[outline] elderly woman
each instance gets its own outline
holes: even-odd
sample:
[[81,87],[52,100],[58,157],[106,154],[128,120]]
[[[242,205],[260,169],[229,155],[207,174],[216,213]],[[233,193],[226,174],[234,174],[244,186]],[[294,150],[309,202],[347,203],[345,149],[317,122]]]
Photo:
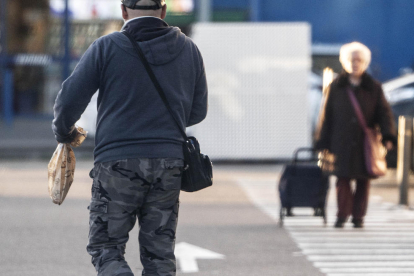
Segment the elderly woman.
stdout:
[[[337,176],[337,197],[338,205],[337,220],[335,224],[335,228],[342,228],[350,215],[355,228],[362,228],[365,214],[367,210],[370,178],[374,178],[366,170],[363,146],[364,134],[348,92],[349,88],[355,96],[365,118],[367,126],[371,128],[379,127],[383,138],[383,144],[390,151],[396,143],[396,136],[393,117],[390,107],[384,96],[381,85],[366,72],[371,60],[371,51],[364,45],[357,42],[343,45],[340,51],[340,61],[345,71],[338,76],[329,87],[320,116],[315,145],[316,149],[327,150],[334,155],[333,174]],[[356,190],[352,191],[350,183],[352,179],[356,180]]]

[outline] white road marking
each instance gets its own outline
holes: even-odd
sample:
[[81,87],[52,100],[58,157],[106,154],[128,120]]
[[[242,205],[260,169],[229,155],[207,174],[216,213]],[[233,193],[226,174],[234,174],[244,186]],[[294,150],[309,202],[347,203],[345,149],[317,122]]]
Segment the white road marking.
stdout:
[[377,273],[377,275],[383,273],[413,273],[413,274],[410,275],[414,275],[414,268],[410,268],[398,267],[399,268],[392,267],[386,268],[388,267],[372,267],[366,266],[368,267],[348,268],[350,267],[330,268],[323,268],[320,270],[324,273],[327,273],[332,274],[330,273],[340,274],[338,273],[344,274],[348,273],[353,276],[353,273]]
[[[295,238],[308,237],[335,237],[339,236],[342,237],[349,236],[354,237],[356,232],[355,229],[354,231],[342,232],[343,231],[321,232],[293,232],[292,234]],[[388,231],[386,232],[360,231],[359,230],[358,235],[362,237],[366,236],[370,237],[375,236],[380,236],[395,237],[396,233],[394,231],[392,232]],[[409,231],[399,232],[398,235],[400,237],[402,236],[407,237],[414,237],[414,229],[411,230],[413,231],[407,232]]]
[[[321,218],[318,217],[314,218],[312,216],[312,221],[308,218],[298,219],[300,218],[292,219],[288,217],[284,219],[285,226],[293,226],[297,227],[304,226],[308,227],[311,226],[318,226],[323,227],[323,223]],[[366,221],[365,224],[365,229],[369,229],[371,227],[382,227],[382,226],[390,228],[395,227],[407,227],[414,224],[414,221],[410,222],[402,223],[398,222],[394,222],[392,220],[388,221],[378,222]],[[332,227],[332,225],[335,220],[328,217],[328,227]],[[279,213],[278,213],[274,215],[277,221],[278,221]],[[351,227],[351,225],[347,225],[346,228]]]
[[198,265],[197,263],[197,259],[225,259],[225,256],[203,248],[199,247],[183,242],[176,244],[175,249],[175,255],[182,273],[194,273],[199,271]]
[[327,255],[310,255],[312,256],[307,256],[308,260],[316,262],[335,261],[414,261],[414,255]]
[[414,244],[389,243],[378,244],[372,243],[301,243],[297,245],[303,249],[319,249],[328,248],[332,249],[333,248],[340,249],[344,248],[351,249],[369,249],[367,248],[376,249],[414,249]]
[[360,273],[362,274],[356,273],[358,274],[352,273],[353,274],[345,273],[328,273],[327,276],[411,276],[413,275],[411,271],[411,273],[387,273],[377,272],[375,273]]
[[302,250],[303,254],[308,255],[348,255],[346,254],[353,255],[363,254],[370,255],[414,255],[414,249],[388,249],[390,248],[382,249],[346,249],[343,248],[339,249],[304,249]]
[[[414,212],[397,206],[391,203],[384,203],[380,197],[371,197],[364,229],[353,229],[352,224],[347,223],[344,229],[336,229],[332,227],[336,217],[336,206],[334,190],[330,188],[331,194],[327,209],[328,226],[324,225],[321,218],[312,216],[313,209],[293,208],[294,217],[287,217],[284,221],[284,226],[301,249],[303,254],[323,273],[329,276],[403,276],[414,275]],[[279,222],[279,199],[274,181],[256,181],[240,180],[238,182],[252,202],[261,210],[275,221]],[[300,254],[296,251],[295,256]]]
[[373,236],[364,237],[366,236],[360,237],[357,232],[353,237],[294,237],[295,240],[299,242],[303,242],[307,243],[312,242],[336,242],[341,243],[341,242],[345,243],[352,242],[356,243],[357,242],[363,242],[370,243],[368,242],[377,243],[414,243],[414,238],[412,237],[399,236],[393,237],[371,237]]
[[413,225],[406,224],[406,226],[401,226],[393,224],[391,225],[386,225],[379,227],[374,227],[370,224],[367,224],[364,229],[355,229],[350,226],[346,226],[342,229],[337,229],[330,227],[322,227],[319,225],[311,226],[290,226],[290,229],[296,233],[325,233],[330,232],[345,233],[349,232],[353,233],[358,232],[365,232],[367,231],[379,233],[380,232],[387,232],[392,231],[393,233],[398,232],[408,232],[413,231]]
[[[336,238],[340,237],[345,238],[351,238],[355,237],[355,232],[347,232],[343,233],[339,232],[330,232],[312,233],[294,232],[290,235],[296,239],[309,238]],[[399,232],[397,236],[394,232],[359,232],[358,235],[359,237],[364,238],[362,237],[368,238],[372,237],[383,238],[392,238],[396,236],[405,238],[410,239],[414,238],[414,230],[413,233],[403,232]]]
[[332,267],[336,268],[341,267],[401,267],[410,268],[414,269],[414,262],[412,261],[379,261],[375,262],[365,261],[352,261],[350,262],[315,262],[313,263],[315,267],[322,268],[328,268]]

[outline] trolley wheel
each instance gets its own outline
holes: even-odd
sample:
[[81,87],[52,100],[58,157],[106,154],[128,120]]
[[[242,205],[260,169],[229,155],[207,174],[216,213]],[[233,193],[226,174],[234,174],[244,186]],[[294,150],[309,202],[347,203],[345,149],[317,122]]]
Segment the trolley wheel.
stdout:
[[283,207],[280,207],[280,211],[279,224],[280,227],[283,227],[284,221],[285,211]]
[[326,212],[325,208],[322,208],[321,210],[324,223],[325,227],[327,225],[327,221]]
[[314,210],[314,216],[323,216],[323,212],[322,208],[318,207],[315,207]]

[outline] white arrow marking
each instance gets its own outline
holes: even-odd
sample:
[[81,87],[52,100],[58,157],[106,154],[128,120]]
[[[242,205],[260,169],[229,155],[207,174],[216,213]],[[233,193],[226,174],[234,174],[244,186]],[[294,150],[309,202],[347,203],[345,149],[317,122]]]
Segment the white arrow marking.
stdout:
[[198,265],[196,259],[225,259],[225,256],[203,248],[199,247],[183,242],[175,245],[175,256],[179,263],[180,268],[182,273],[193,273],[199,271]]

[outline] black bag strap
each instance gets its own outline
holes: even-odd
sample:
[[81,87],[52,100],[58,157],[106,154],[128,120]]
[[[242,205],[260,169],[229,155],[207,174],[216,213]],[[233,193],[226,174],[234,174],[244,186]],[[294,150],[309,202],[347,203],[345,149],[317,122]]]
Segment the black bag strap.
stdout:
[[157,91],[159,94],[165,105],[175,122],[178,127],[183,138],[187,141],[189,140],[185,132],[181,127],[172,110],[166,97],[164,92],[157,79],[142,51],[142,50],[139,45],[128,32],[124,31],[121,32],[131,41],[131,42],[142,62]]

